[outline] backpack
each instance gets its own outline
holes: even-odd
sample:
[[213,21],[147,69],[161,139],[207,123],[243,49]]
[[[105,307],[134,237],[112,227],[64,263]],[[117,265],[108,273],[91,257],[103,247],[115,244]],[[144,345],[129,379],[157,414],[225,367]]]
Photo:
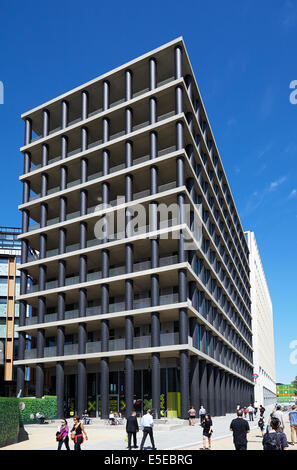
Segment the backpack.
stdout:
[[282,450],[281,442],[277,432],[269,433],[268,432],[264,435],[263,442],[262,440],[264,450]]

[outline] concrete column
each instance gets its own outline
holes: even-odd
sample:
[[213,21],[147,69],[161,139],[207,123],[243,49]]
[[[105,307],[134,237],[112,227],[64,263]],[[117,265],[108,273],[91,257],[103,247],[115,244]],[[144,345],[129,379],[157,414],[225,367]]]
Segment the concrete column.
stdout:
[[197,412],[199,410],[200,406],[199,380],[199,363],[198,356],[194,355],[193,354],[190,358],[190,383],[191,405],[193,405]]
[[175,113],[178,114],[182,113],[184,111],[183,94],[183,87],[181,86],[177,86],[175,89]]
[[211,364],[207,364],[207,378],[208,404],[208,412],[213,416],[215,412],[214,403],[215,399],[214,386],[214,366]]
[[88,111],[89,99],[88,92],[85,90],[83,90],[81,94],[81,119],[84,120],[88,118]]
[[[134,385],[134,360],[133,355],[127,355],[125,358],[125,389],[126,411],[126,416],[130,416],[133,409]],[[133,349],[134,329],[134,323],[133,316],[128,315],[125,319],[125,348],[129,350]],[[133,289],[133,280],[127,279],[125,282],[125,309],[129,311],[133,309],[134,292]],[[125,245],[126,265],[126,274],[133,272],[133,245],[129,243]],[[132,198],[132,187],[128,184],[126,187],[126,201],[129,202]]]
[[87,379],[86,366],[86,362],[83,358],[78,360],[77,369],[78,378],[77,383],[78,383],[77,392],[77,401],[78,413],[80,417],[84,411],[87,407]]
[[[101,402],[101,418],[104,419],[108,418],[109,412],[109,360],[106,356],[101,359],[101,380],[100,384]],[[101,320],[101,351],[105,352],[109,350],[109,320]],[[109,312],[109,284],[102,284],[101,291],[101,313],[105,314]],[[109,277],[109,250],[103,248],[102,253],[102,268],[101,266],[102,274],[102,279]],[[108,183],[102,183],[102,201],[103,207],[109,204],[110,200],[110,188]],[[110,157],[108,149],[102,152],[102,165],[103,175],[107,175],[109,172],[109,159]],[[103,109],[108,109],[109,105],[109,83],[104,81],[103,88]],[[108,235],[103,241],[106,242],[108,239]],[[104,139],[108,137],[107,135],[103,135]]]
[[36,385],[35,392],[36,398],[42,398],[44,394],[44,368],[43,364],[37,364],[36,367]]
[[188,356],[188,352],[189,351],[185,350],[184,351],[180,351],[180,385],[181,407],[181,418],[183,419],[187,419],[188,415],[189,403],[189,371]]
[[149,61],[149,87],[150,91],[156,88],[157,86],[157,62],[155,58],[151,58]]
[[226,414],[229,414],[231,409],[231,403],[230,405],[231,400],[230,393],[230,374],[226,372],[224,372],[225,376],[225,380],[226,400]]
[[32,139],[32,122],[30,118],[26,118],[25,121],[25,136],[24,143],[25,145],[29,145],[31,143]]
[[216,367],[214,367],[214,399],[215,397],[214,404],[214,410],[215,416],[220,416],[222,415],[221,398],[220,377],[220,370]]
[[220,396],[221,410],[221,414],[222,416],[226,415],[227,410],[226,403],[226,374],[224,370],[220,370]]
[[193,81],[191,76],[190,75],[186,75],[185,80],[186,87],[189,95],[190,100],[193,101],[193,88],[192,83]]
[[200,405],[203,405],[206,410],[208,411],[208,395],[207,388],[208,390],[207,379],[207,365],[205,360],[199,360],[199,369],[200,389]]
[[57,406],[57,415],[58,419],[64,419],[65,415],[64,410],[64,390],[65,386],[64,385],[65,381],[64,374],[64,362],[60,361],[56,363],[56,384]]
[[[17,366],[17,373],[16,394],[20,396],[24,396],[24,386],[25,366]],[[26,336],[24,332],[19,332],[18,351],[18,360],[23,360],[25,356]],[[27,302],[23,300],[19,302],[19,326],[25,326],[26,322],[26,316]],[[31,142],[32,128],[31,120],[26,118],[25,125],[25,145],[27,145]],[[21,270],[20,295],[23,295],[27,293],[27,270]],[[27,262],[28,256],[28,240],[23,240],[21,244],[21,263],[23,264]],[[22,211],[22,232],[24,233],[28,231],[29,221],[29,211]],[[29,173],[31,162],[31,156],[29,152],[25,152],[24,157],[24,173]],[[28,195],[24,189],[23,196],[23,203],[28,202],[27,199],[30,193],[30,188]]]
[[101,405],[101,419],[107,419],[109,415],[109,359],[107,358],[101,358],[101,372],[100,383]]
[[177,46],[174,51],[175,72],[175,79],[177,79],[182,78],[183,74],[183,51],[181,46]]

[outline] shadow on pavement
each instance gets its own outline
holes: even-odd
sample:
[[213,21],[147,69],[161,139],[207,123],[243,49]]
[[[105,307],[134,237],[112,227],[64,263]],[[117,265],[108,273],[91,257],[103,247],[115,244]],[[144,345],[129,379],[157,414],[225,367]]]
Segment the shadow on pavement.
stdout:
[[29,440],[29,436],[27,432],[24,427],[25,426],[20,426],[19,430],[18,439],[18,443],[21,442],[28,440]]

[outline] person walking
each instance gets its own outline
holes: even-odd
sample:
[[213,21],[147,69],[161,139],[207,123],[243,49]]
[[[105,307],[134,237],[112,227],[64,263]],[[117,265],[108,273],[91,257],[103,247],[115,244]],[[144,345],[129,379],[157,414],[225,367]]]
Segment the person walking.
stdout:
[[153,419],[151,415],[151,411],[152,410],[148,409],[146,414],[142,417],[141,423],[141,427],[143,432],[143,436],[140,447],[140,450],[143,450],[143,447],[148,434],[150,437],[151,442],[152,446],[152,450],[156,450],[153,434],[153,428],[154,424]]
[[249,421],[254,421],[254,409],[252,405],[250,404],[248,408],[247,409],[249,416]]
[[61,424],[59,432],[57,433],[58,445],[58,449],[56,450],[60,451],[64,442],[66,449],[66,450],[70,450],[69,443],[69,427],[66,420],[65,419],[61,421]]
[[86,409],[82,415],[83,423],[84,425],[88,425],[90,422],[90,420],[89,415],[87,410]]
[[193,404],[189,410],[188,409],[189,419],[189,425],[191,426],[195,426],[196,411],[194,407],[193,408]]
[[128,435],[128,449],[131,450],[131,442],[133,436],[133,438],[134,448],[138,448],[137,443],[137,438],[136,434],[139,430],[138,421],[137,422],[136,412],[132,411],[132,415],[127,417],[126,426],[126,431]]
[[233,433],[233,439],[234,445],[236,450],[247,450],[247,435],[250,431],[249,422],[243,419],[243,414],[242,410],[238,410],[237,413],[237,418],[233,419],[230,425],[230,429]]
[[204,407],[202,406],[204,405],[201,405],[199,410],[200,424],[202,424],[202,423],[205,419],[206,411]]
[[260,417],[258,423],[258,425],[261,431],[262,435],[262,437],[264,436],[264,432],[265,422],[263,417]]
[[254,404],[254,416],[256,417],[259,406],[257,401],[255,401]]
[[285,427],[284,419],[282,409],[280,405],[278,405],[276,410],[273,414],[273,417],[279,419],[280,423],[280,430],[282,433]]
[[259,408],[260,414],[260,418],[261,416],[264,417],[264,415],[265,409],[261,404]]
[[295,404],[294,406],[293,404],[292,409],[289,413],[289,419],[291,431],[291,445],[293,445],[294,447],[295,441],[295,437],[297,434],[297,408]]
[[263,450],[287,450],[289,449],[287,439],[285,433],[284,433],[280,430],[280,426],[281,424],[279,419],[272,416],[270,425],[272,429],[272,432],[266,432],[266,433],[263,438],[262,445],[263,443]]
[[202,423],[203,431],[203,450],[207,450],[206,444],[208,439],[208,449],[211,450],[211,436],[213,432],[212,425],[213,424],[212,421],[211,416],[208,412],[207,414],[206,412],[205,419]]
[[243,411],[244,413],[244,418],[247,418],[247,415],[248,411],[247,407],[244,407]]
[[74,418],[74,423],[73,427],[71,431],[72,438],[74,441],[74,450],[79,451],[81,450],[81,444],[82,444],[84,440],[84,435],[86,440],[88,440],[88,437],[84,428],[84,426],[80,421],[80,417],[76,415]]

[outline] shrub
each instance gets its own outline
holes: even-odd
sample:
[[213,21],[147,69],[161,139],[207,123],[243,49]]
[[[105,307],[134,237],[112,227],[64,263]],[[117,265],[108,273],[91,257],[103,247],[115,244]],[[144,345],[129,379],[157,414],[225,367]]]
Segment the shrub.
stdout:
[[0,447],[16,443],[18,441],[19,427],[19,399],[13,398],[0,397]]

